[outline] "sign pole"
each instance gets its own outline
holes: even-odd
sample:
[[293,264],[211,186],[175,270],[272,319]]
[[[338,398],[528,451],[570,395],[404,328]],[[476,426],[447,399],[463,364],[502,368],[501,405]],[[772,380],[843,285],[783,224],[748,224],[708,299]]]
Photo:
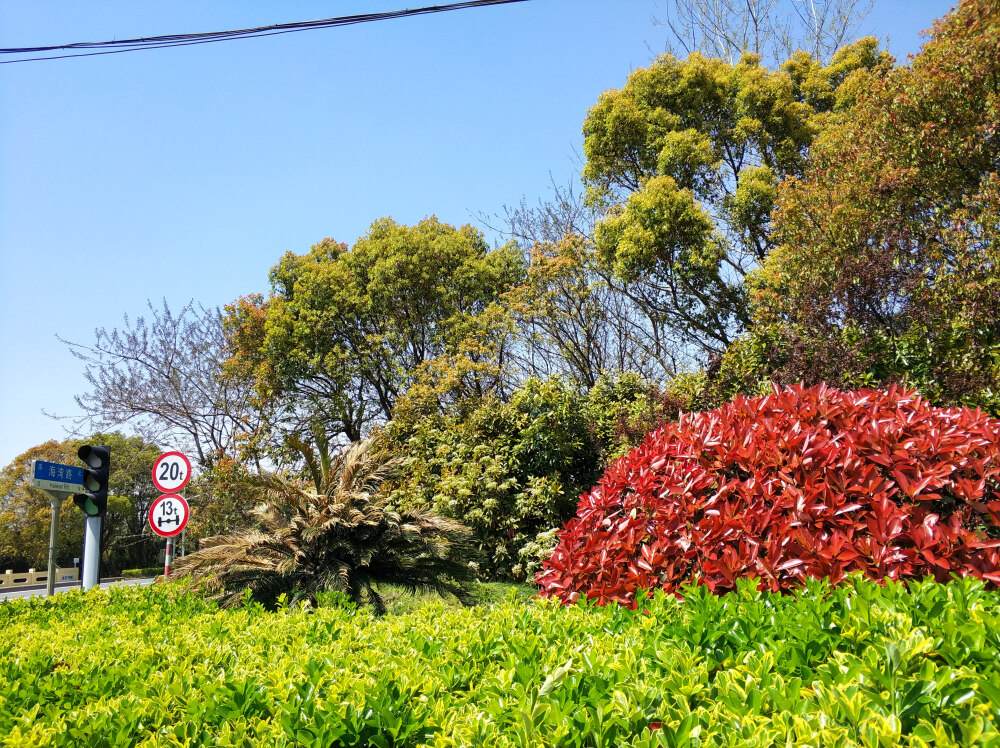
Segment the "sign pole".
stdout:
[[154,463],[152,471],[152,480],[155,487],[165,493],[152,503],[149,510],[149,524],[154,533],[167,539],[164,560],[164,577],[169,578],[171,564],[176,545],[174,537],[181,534],[182,557],[185,549],[184,532],[190,513],[190,508],[185,497],[174,492],[183,491],[190,479],[192,471],[190,461],[183,453],[176,451],[162,453]]
[[[186,556],[186,525],[185,529],[181,531],[181,549],[180,554],[182,558]],[[181,495],[187,502],[186,495],[186,487],[181,491]]]
[[81,577],[82,590],[87,591],[98,585],[99,581],[100,561],[100,545],[102,518],[98,516],[87,516],[85,523],[83,565]]
[[[54,593],[59,519],[62,502],[65,498],[86,490],[84,483],[86,470],[80,467],[38,460],[32,460],[31,465],[31,474],[30,485],[42,491],[49,497],[51,504],[50,537],[49,541],[46,584],[46,593],[49,597]],[[95,569],[99,568],[99,560],[93,565]],[[98,531],[100,526],[98,519]]]
[[60,516],[61,501],[52,495],[51,501],[52,516],[51,517],[47,575],[46,590],[46,596],[52,596],[54,592],[54,587],[56,572],[56,549]]
[[166,540],[165,560],[164,577],[169,578],[172,559],[172,550],[173,540],[169,536]]

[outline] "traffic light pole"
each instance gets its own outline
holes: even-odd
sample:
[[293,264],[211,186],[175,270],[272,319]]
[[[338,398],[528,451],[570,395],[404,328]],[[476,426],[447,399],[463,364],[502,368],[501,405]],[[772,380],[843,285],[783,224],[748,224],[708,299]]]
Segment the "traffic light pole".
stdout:
[[81,583],[82,589],[86,592],[99,584],[102,542],[102,518],[106,512],[108,497],[108,487],[110,475],[110,448],[106,445],[87,445],[80,446],[77,455],[87,466],[83,471],[81,486],[84,490],[73,495],[74,502],[86,515],[84,538],[83,565]]
[[101,540],[101,534],[102,516],[87,516],[85,523],[82,580],[82,589],[86,592],[99,584],[100,572]]

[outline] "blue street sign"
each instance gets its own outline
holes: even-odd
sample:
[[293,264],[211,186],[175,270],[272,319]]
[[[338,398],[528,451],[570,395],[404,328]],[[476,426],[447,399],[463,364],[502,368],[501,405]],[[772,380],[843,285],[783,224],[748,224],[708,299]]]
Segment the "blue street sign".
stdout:
[[57,491],[73,493],[83,491],[84,468],[80,467],[36,460],[33,464],[31,486],[51,491]]

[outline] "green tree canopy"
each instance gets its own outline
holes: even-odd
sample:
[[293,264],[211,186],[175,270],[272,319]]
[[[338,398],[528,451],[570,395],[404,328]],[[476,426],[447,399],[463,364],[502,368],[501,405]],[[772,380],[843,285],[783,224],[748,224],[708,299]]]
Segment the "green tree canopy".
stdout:
[[746,274],[761,263],[775,245],[771,233],[771,215],[779,181],[803,173],[810,145],[833,113],[851,106],[863,82],[879,78],[870,72],[891,62],[873,39],[864,39],[840,50],[826,67],[802,51],[795,54],[778,70],[767,70],[756,55],[746,54],[735,65],[693,53],[684,60],[663,54],[649,67],[634,71],[623,88],[603,93],[584,122],[586,164],[583,175],[592,201],[606,206],[607,214],[596,228],[597,249],[604,262],[626,286],[626,292],[677,345],[698,357],[723,351],[751,321],[743,283]]
[[413,372],[423,363],[460,349],[472,329],[479,335],[490,334],[475,323],[523,275],[523,262],[514,244],[491,251],[480,233],[468,225],[457,229],[431,217],[410,228],[388,218],[376,221],[352,248],[327,238],[304,255],[287,253],[271,271],[271,297],[246,297],[227,309],[232,351],[231,365],[253,374],[264,397],[284,402],[284,428],[306,446],[328,455],[330,449],[322,441],[342,435],[353,441],[359,439],[370,424],[390,418],[395,402],[410,384]]
[[[107,444],[111,449],[111,468],[108,509],[104,530],[104,560],[111,571],[151,565],[161,544],[146,528],[149,505],[159,493],[152,484],[152,466],[162,450],[138,437],[127,437],[117,433],[97,433],[85,439],[53,440],[31,448],[15,458],[0,474],[0,560],[25,567],[43,568],[47,565],[51,504],[48,495],[30,486],[32,459],[79,466],[77,451],[82,444]],[[60,528],[57,546],[57,563],[64,566],[81,555],[83,532],[83,515],[69,497],[62,502],[60,513]]]
[[884,80],[873,79],[855,106],[817,139],[806,174],[782,184],[773,237],[780,243],[751,283],[758,329],[732,353],[732,361],[751,350],[743,364],[783,379],[858,384],[905,380],[936,400],[983,405],[996,413],[1000,408],[1000,233],[1000,87],[1000,9],[994,1],[966,0],[934,27],[933,37],[908,66],[893,70]]
[[386,484],[391,502],[397,506],[427,510],[460,520],[474,531],[484,558],[483,577],[508,577],[520,562],[519,551],[541,532],[557,527],[573,514],[579,494],[595,482],[600,466],[599,448],[589,430],[584,397],[563,381],[530,379],[506,402],[494,396],[461,398],[441,404],[441,387],[418,385],[400,401],[395,418],[378,434],[378,444],[401,457],[405,469]]

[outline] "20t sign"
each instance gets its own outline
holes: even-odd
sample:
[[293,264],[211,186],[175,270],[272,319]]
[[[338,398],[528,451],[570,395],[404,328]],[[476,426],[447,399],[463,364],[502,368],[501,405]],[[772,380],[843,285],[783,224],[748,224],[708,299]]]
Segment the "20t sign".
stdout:
[[167,494],[179,491],[190,481],[191,468],[190,461],[182,452],[172,451],[161,455],[154,464],[152,474],[153,482],[157,489]]
[[157,498],[150,507],[148,518],[151,529],[159,536],[168,538],[179,534],[186,527],[190,514],[189,506],[184,498],[175,494],[166,494]]

